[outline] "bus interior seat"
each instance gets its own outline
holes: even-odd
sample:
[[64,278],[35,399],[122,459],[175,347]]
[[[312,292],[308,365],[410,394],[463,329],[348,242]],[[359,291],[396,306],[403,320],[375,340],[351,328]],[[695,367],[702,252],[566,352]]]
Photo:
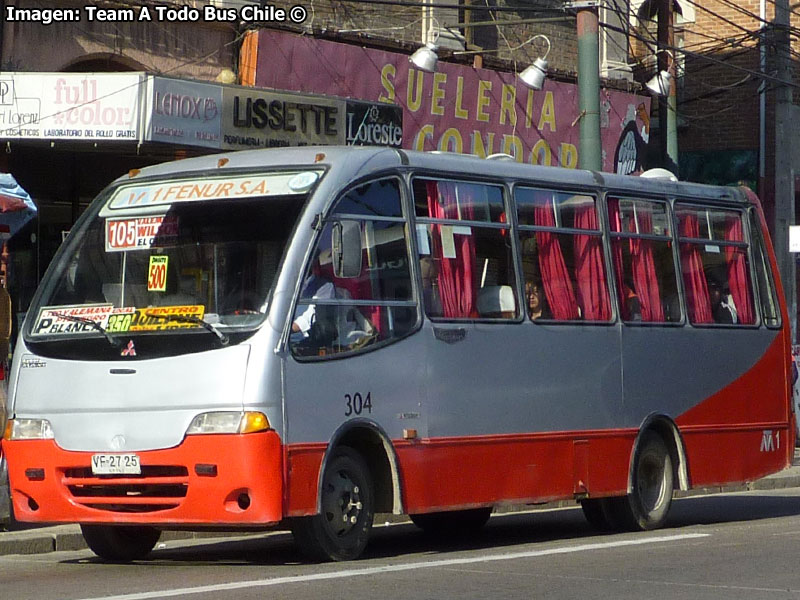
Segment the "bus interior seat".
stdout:
[[512,287],[508,285],[501,285],[499,286],[488,286],[480,289],[478,293],[477,302],[477,309],[480,316],[488,318],[514,318],[516,313],[516,304]]
[[[337,306],[336,316],[337,320],[336,326],[339,342],[344,345],[359,343],[367,338],[371,338],[375,333],[375,329],[371,322],[364,315],[361,311],[358,306],[340,306]],[[338,300],[348,300],[352,299],[352,295],[348,290],[339,287],[335,287],[335,295]]]

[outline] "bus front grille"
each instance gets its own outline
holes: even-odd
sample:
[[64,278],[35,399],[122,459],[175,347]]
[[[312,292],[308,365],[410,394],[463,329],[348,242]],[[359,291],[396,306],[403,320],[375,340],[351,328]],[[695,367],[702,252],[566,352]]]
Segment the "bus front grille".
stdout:
[[89,508],[113,512],[138,513],[166,510],[179,506],[180,502],[187,494],[189,482],[187,468],[182,466],[143,466],[139,475],[93,475],[89,467],[75,467],[64,470],[63,483],[75,501]]

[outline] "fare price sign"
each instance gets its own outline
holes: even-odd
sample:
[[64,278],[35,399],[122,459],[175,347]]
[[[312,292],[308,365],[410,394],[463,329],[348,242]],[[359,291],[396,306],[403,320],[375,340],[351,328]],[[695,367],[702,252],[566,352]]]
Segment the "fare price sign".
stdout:
[[148,281],[147,287],[148,291],[165,292],[166,290],[168,259],[168,255],[152,255],[149,260]]

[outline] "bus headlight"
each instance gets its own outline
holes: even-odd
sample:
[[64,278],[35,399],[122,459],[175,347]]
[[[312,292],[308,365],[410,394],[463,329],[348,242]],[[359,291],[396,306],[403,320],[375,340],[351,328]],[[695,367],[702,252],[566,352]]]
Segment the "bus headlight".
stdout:
[[12,419],[7,422],[4,434],[4,439],[11,440],[53,439],[54,435],[51,424],[47,419]]
[[195,417],[187,430],[187,435],[200,434],[212,434],[251,433],[263,431],[270,429],[268,418],[262,412],[210,412],[200,414]]

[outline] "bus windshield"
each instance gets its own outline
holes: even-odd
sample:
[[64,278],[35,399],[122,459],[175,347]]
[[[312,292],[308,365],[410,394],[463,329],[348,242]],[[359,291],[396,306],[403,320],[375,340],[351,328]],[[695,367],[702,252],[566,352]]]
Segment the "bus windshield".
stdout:
[[246,179],[242,177],[191,182],[168,182],[115,190],[80,233],[80,239],[60,261],[34,310],[29,335],[36,339],[63,339],[67,337],[144,333],[194,333],[205,328],[227,343],[227,337],[219,331],[255,328],[265,317],[269,294],[282,255],[305,200],[310,181],[319,179],[317,172],[305,172],[300,187],[302,194],[282,184],[294,174],[273,174]]

